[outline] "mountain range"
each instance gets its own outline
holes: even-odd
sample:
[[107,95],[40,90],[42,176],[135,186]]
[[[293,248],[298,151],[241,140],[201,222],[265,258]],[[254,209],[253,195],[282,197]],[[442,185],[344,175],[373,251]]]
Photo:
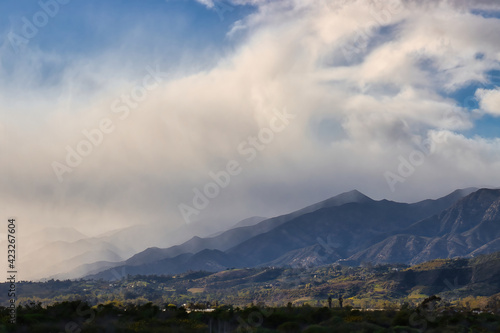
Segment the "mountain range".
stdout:
[[410,226],[357,254],[350,258],[357,261],[366,260],[378,263],[400,262],[415,264],[437,258],[470,257],[480,254],[495,252],[500,250],[500,190],[486,189],[481,189],[460,200],[444,211],[415,223]]
[[[70,277],[79,277],[95,270],[101,270],[105,267],[111,267],[127,258],[152,246],[169,247],[190,239],[195,235],[210,235],[219,230],[211,226],[205,226],[201,223],[193,223],[174,229],[170,226],[156,223],[154,224],[134,225],[110,231],[94,236],[88,236],[71,227],[50,227],[23,231],[23,242],[22,253],[17,260],[19,265],[23,267],[21,274],[22,279],[35,281],[66,272],[72,272],[68,274],[62,274]],[[0,244],[5,250],[8,246],[6,237]],[[241,222],[251,224],[252,220]]]
[[337,262],[348,265],[358,265],[364,262],[416,264],[438,258],[471,257],[500,250],[500,190],[468,188],[459,190],[439,199],[422,201],[412,204],[383,200],[376,201],[355,190],[345,193],[285,215],[267,219],[255,218],[246,221],[224,232],[206,238],[194,237],[181,244],[166,248],[149,248],[123,261],[105,261],[79,267],[57,278],[77,278],[86,273],[85,278],[114,280],[128,274],[176,274],[191,270],[220,271],[230,268],[273,266],[300,267],[319,266]]

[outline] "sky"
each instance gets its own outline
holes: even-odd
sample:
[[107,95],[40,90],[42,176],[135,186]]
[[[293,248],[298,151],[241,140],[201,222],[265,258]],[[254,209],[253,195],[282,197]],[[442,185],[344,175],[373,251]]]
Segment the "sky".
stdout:
[[231,0],[105,1],[57,0],[23,1],[5,0],[0,3],[0,177],[0,201],[4,218],[15,217],[29,228],[71,226],[90,236],[119,228],[140,224],[160,225],[173,230],[191,224],[229,225],[250,216],[277,216],[356,188],[372,198],[411,202],[443,196],[461,187],[500,187],[500,4],[496,1],[451,1]]

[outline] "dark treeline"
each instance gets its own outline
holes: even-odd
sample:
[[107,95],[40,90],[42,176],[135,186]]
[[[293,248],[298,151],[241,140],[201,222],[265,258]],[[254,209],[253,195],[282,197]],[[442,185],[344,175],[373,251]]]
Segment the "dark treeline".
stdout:
[[0,332],[70,332],[75,333],[98,332],[225,332],[309,332],[462,332],[500,332],[500,316],[497,308],[487,312],[450,308],[443,305],[438,297],[429,297],[417,307],[411,307],[406,303],[398,309],[390,309],[371,311],[361,311],[348,306],[341,308],[294,306],[291,303],[284,307],[251,306],[243,308],[234,308],[230,306],[221,306],[211,307],[209,311],[198,306],[178,307],[172,304],[156,305],[149,303],[141,305],[123,304],[116,302],[94,306],[82,301],[76,301],[57,303],[45,307],[38,303],[18,307],[16,313],[16,324],[10,324],[10,310],[5,307],[0,307],[1,324]]

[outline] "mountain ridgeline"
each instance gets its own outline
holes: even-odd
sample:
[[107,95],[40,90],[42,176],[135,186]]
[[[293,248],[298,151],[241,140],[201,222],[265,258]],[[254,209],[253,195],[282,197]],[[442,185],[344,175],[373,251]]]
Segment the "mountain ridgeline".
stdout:
[[87,271],[86,278],[114,280],[128,274],[177,274],[190,270],[221,271],[228,268],[261,267],[265,266],[308,267],[337,263],[351,265],[358,265],[365,262],[417,264],[426,261],[440,258],[471,257],[500,250],[500,190],[468,188],[456,191],[440,199],[423,201],[411,204],[382,200],[376,201],[357,191],[348,192],[288,214],[264,220],[256,219],[256,224],[233,228],[215,236],[206,238],[195,237],[185,243],[167,248],[149,248],[122,262],[102,262],[78,268],[65,277],[80,277],[75,275]]

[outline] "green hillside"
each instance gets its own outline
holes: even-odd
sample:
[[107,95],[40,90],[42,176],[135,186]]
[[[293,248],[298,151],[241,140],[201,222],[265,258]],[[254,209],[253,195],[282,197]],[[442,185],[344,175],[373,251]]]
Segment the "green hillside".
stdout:
[[[93,305],[114,301],[125,303],[140,304],[151,302],[159,305],[169,303],[178,305],[208,301],[239,306],[261,303],[271,306],[284,306],[290,303],[297,305],[326,306],[329,295],[336,299],[341,294],[345,300],[344,304],[365,309],[374,309],[388,307],[398,307],[404,303],[416,305],[428,296],[436,294],[451,304],[460,305],[465,298],[474,297],[474,304],[486,304],[488,299],[500,292],[500,252],[469,259],[439,259],[413,266],[399,265],[367,265],[360,267],[333,265],[311,268],[278,268],[272,267],[241,269],[232,269],[215,273],[195,272],[166,276],[129,276],[117,281],[91,280],[64,281],[52,280],[45,282],[18,282],[18,303],[25,304],[32,302],[48,305],[57,302],[77,300],[86,300]],[[0,284],[0,304],[7,305],[7,284]]]

